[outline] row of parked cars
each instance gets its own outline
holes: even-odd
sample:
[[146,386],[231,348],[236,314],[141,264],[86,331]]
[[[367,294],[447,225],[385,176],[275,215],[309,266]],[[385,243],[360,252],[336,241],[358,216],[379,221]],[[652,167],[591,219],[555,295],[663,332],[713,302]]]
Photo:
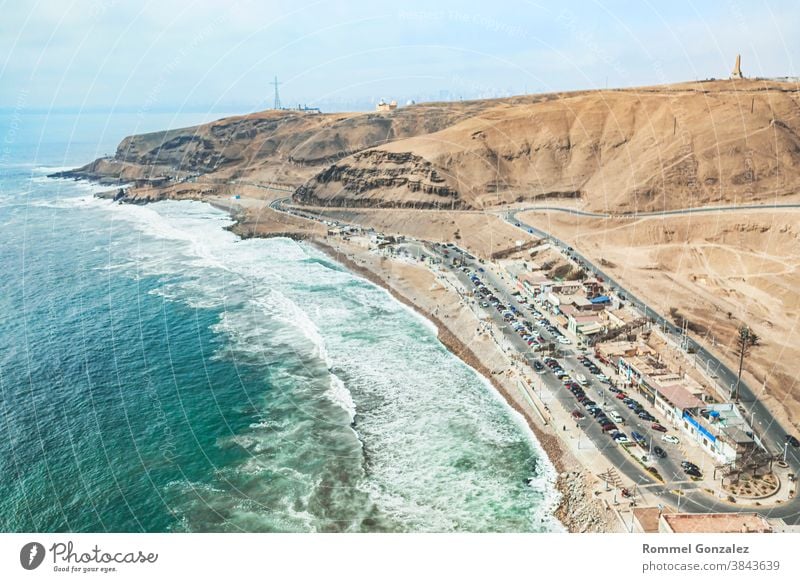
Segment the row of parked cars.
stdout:
[[[546,358],[545,363],[551,370],[554,374],[563,379],[564,387],[572,393],[578,403],[582,405],[585,409],[587,414],[594,418],[604,432],[611,434],[612,437],[619,442],[627,442],[627,437],[619,430],[617,425],[611,417],[604,412],[602,408],[586,394],[584,388],[577,382],[572,379],[563,369],[558,361],[552,358]],[[572,412],[573,419],[580,420],[587,417],[584,413],[577,409]]]
[[[615,393],[617,398],[623,401],[625,405],[636,413],[639,418],[652,423],[651,428],[657,431],[666,433],[667,429],[658,423],[654,417],[637,401],[629,397],[624,391],[613,386],[609,386],[609,391]],[[587,409],[591,415],[602,420],[604,414],[614,424],[624,424],[624,419],[620,414],[612,410],[603,411],[591,400],[585,401],[581,404],[588,405]],[[649,446],[646,438],[636,431],[632,432],[630,440],[624,432],[609,426],[612,438],[619,443],[624,443],[632,440],[644,448]],[[587,356],[582,355],[577,358],[598,380],[607,384],[611,384],[610,380],[604,375],[598,365]],[[666,451],[659,446],[654,446],[652,450],[655,455],[661,458],[666,458]],[[675,437],[663,434],[662,440],[676,444],[680,441]],[[579,411],[577,415],[573,413],[573,417],[583,416]]]
[[537,326],[527,320],[522,318],[522,314],[518,308],[513,305],[507,306],[501,302],[499,298],[495,295],[490,288],[483,283],[477,274],[472,274],[470,279],[476,289],[476,293],[482,298],[480,305],[484,308],[494,307],[503,317],[503,318],[520,337],[524,341],[533,348],[538,349],[544,342],[541,338]]

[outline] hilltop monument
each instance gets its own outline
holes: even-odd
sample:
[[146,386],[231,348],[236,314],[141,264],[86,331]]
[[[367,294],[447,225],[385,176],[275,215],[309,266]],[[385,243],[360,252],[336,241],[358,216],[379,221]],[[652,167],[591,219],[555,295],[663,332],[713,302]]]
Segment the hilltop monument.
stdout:
[[740,68],[741,62],[741,58],[739,54],[737,54],[735,65],[731,74],[731,79],[742,79],[744,78]]

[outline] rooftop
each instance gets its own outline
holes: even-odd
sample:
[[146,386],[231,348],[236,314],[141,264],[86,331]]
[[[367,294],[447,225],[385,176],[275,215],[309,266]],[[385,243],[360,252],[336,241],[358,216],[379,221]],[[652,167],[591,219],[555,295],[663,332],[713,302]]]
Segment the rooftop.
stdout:
[[667,385],[662,385],[655,381],[651,383],[656,391],[666,400],[671,403],[676,407],[682,410],[702,407],[704,403],[683,387],[677,384]]
[[636,352],[638,348],[638,344],[636,342],[626,341],[616,341],[614,342],[605,342],[598,345],[598,349],[605,357],[609,358],[618,356],[622,356]]
[[722,432],[729,438],[734,442],[738,444],[749,444],[754,442],[754,439],[746,434],[746,432],[740,428],[735,426],[722,427]]
[[673,509],[669,507],[664,507],[663,511],[656,507],[636,507],[633,511],[634,518],[643,533],[658,533],[659,529],[659,520],[662,514],[674,513]]
[[666,524],[667,530],[673,533],[767,533],[772,531],[770,524],[762,517],[755,513],[739,513],[689,514],[685,513],[675,514],[664,513],[661,517],[662,522]]
[[553,282],[546,275],[536,272],[538,273],[531,273],[521,274],[516,277],[521,281],[525,281],[532,284],[548,284]]

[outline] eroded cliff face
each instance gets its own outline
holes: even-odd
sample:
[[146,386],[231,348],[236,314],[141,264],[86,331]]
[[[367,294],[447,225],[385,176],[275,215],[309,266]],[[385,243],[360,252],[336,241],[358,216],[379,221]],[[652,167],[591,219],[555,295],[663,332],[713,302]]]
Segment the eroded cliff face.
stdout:
[[316,114],[299,111],[267,111],[229,118],[198,126],[131,136],[122,140],[113,157],[100,159],[75,170],[59,173],[59,177],[85,178],[111,183],[138,181],[140,186],[148,182],[159,184],[186,181],[202,177],[204,181],[229,182],[236,180],[252,182],[276,182],[298,186],[325,167],[364,150],[395,141],[440,130],[470,115],[477,105],[441,104],[409,107],[391,114],[361,113]]
[[570,198],[589,210],[624,213],[689,207],[710,204],[796,201],[800,187],[800,88],[790,83],[760,80],[728,80],[620,90],[522,96],[507,99],[414,105],[388,113],[311,114],[297,111],[268,111],[224,119],[196,127],[134,136],[124,139],[113,158],[99,160],[61,176],[98,179],[108,183],[133,182],[136,188],[160,188],[195,182],[207,184],[278,184],[296,190],[296,202],[354,207],[485,208],[557,198]]
[[[460,197],[458,191],[449,185],[440,172],[428,161],[410,152],[395,153],[379,150],[367,150],[353,155],[340,162],[330,165],[296,190],[293,199],[299,203],[328,206],[363,207],[396,207],[464,209],[469,207]],[[399,192],[401,196],[387,196],[391,192]]]

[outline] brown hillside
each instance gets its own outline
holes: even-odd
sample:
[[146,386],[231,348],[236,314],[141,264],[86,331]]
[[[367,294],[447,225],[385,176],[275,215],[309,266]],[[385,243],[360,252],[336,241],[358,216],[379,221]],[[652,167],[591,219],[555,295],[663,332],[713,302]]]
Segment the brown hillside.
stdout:
[[513,105],[502,103],[436,133],[393,142],[377,149],[393,152],[411,152],[431,162],[460,194],[465,203],[476,207],[557,197],[579,197],[585,207],[595,210],[625,211],[688,207],[710,203],[772,200],[794,194],[799,186],[800,150],[798,92],[795,86],[755,81],[724,81],[650,89],[585,93],[540,103]]
[[587,209],[622,212],[698,206],[710,203],[773,201],[795,196],[800,184],[800,106],[796,84],[759,80],[724,80],[632,89],[525,96],[507,99],[415,105],[387,113],[314,114],[290,111],[269,111],[234,117],[191,128],[133,136],[122,141],[113,159],[103,159],[64,175],[117,181],[150,180],[150,187],[166,181],[245,182],[278,182],[301,188],[295,193],[297,202],[353,207],[484,208],[499,205],[568,197]]

